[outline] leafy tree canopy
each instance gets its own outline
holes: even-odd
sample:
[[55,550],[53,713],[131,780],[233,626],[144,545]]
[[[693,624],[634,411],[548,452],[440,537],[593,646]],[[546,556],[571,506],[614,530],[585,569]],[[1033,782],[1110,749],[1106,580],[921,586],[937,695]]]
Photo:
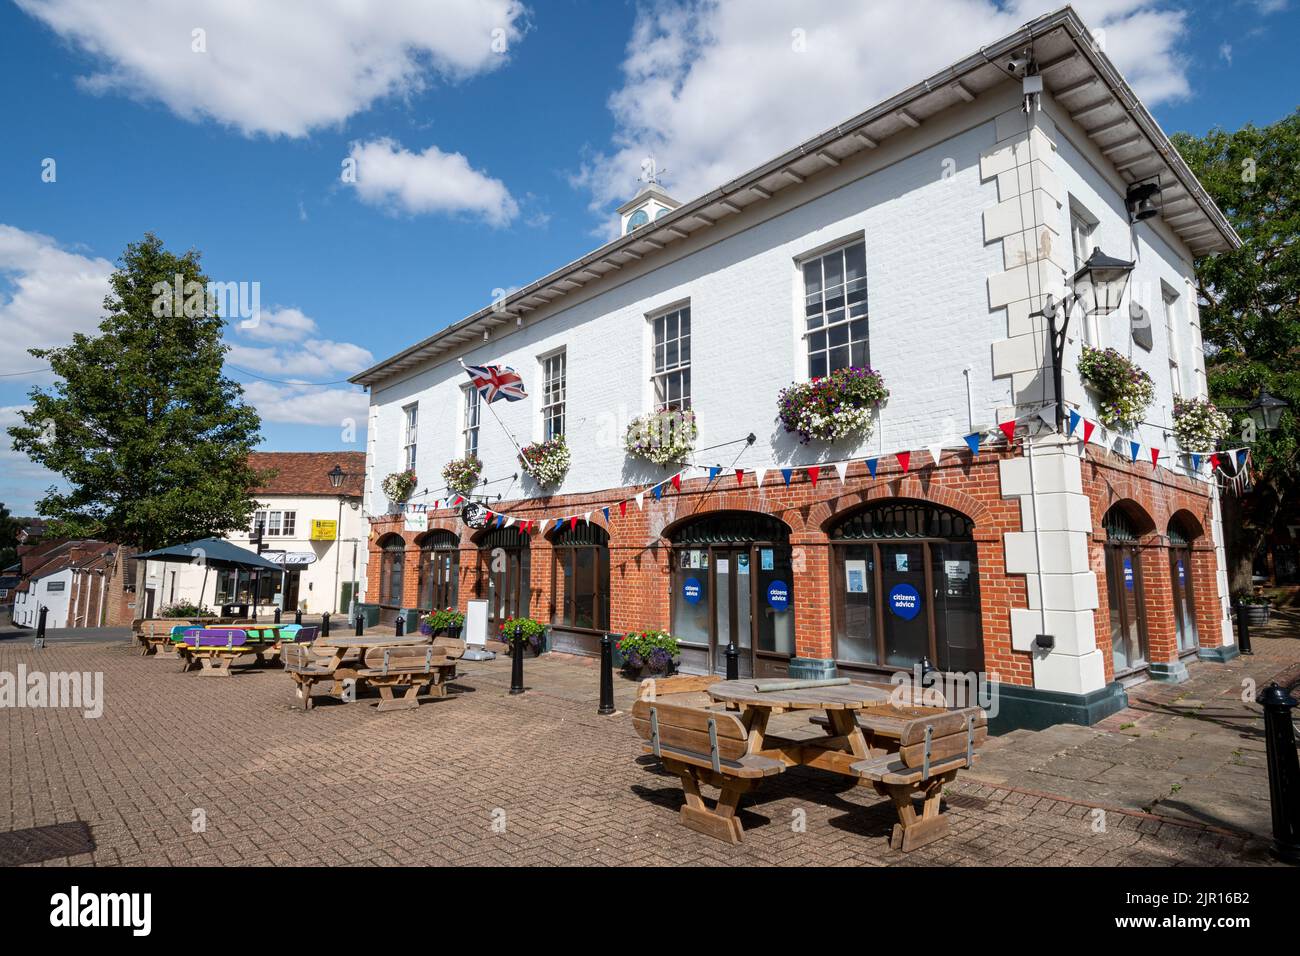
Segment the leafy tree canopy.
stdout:
[[177,257],[151,232],[141,242],[129,244],[111,280],[98,335],[76,334],[70,346],[30,350],[32,355],[47,361],[61,381],[49,389],[33,389],[21,423],[8,429],[14,448],[66,479],[67,491],[51,487],[36,508],[56,533],[100,538],[147,549],[248,527],[255,503],[249,492],[261,477],[248,466],[247,456],[261,436],[257,411],[243,403],[241,386],[223,375],[223,321],[207,293],[208,283],[194,250]]

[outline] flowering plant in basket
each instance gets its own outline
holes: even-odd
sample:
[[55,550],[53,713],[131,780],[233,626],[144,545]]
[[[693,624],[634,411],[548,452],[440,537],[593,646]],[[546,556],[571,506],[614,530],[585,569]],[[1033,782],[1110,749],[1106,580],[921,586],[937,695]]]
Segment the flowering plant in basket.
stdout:
[[873,425],[872,413],[890,396],[881,374],[869,368],[851,367],[836,370],[827,376],[804,383],[795,383],[782,390],[778,397],[778,418],[786,431],[798,435],[800,442],[806,443],[814,439],[827,442],[835,442],[853,435],[863,440],[870,437]]

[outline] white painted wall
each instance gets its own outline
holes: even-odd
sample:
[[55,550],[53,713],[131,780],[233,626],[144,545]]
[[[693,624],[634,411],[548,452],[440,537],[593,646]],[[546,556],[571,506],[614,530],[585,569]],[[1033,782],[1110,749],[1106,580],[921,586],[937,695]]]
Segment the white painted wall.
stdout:
[[[16,593],[13,621],[17,625],[34,628],[38,625],[40,606],[48,607],[46,622],[47,630],[68,627],[68,614],[72,592],[72,569],[68,568],[30,582],[28,590]],[[61,585],[62,590],[51,590],[51,582],[57,587]]]
[[[580,302],[474,348],[463,356],[467,363],[502,363],[522,373],[531,398],[491,407],[521,444],[540,438],[540,356],[564,346],[568,352],[567,432],[574,462],[560,492],[569,493],[657,481],[666,473],[626,455],[622,443],[627,420],[651,410],[649,314],[689,299],[692,315],[692,389],[702,448],[756,433],[757,444],[743,454],[736,466],[810,462],[927,445],[941,439],[959,440],[973,427],[994,425],[994,408],[1006,403],[1010,385],[992,379],[989,343],[1005,321],[989,312],[984,281],[1001,260],[1000,249],[984,245],[980,213],[989,200],[979,178],[979,153],[993,143],[996,96],[953,115],[861,160],[881,167],[869,175],[837,169],[777,195],[788,208],[768,220],[734,229],[731,235]],[[872,365],[882,373],[892,394],[870,441],[858,447],[803,448],[775,422],[778,390],[807,374],[802,327],[802,280],[797,261],[809,253],[854,236],[866,237]],[[371,511],[383,514],[388,508],[378,481],[401,466],[402,406],[419,401],[419,488],[440,489],[442,465],[461,454],[462,387],[469,379],[452,359],[374,391],[370,437]],[[485,479],[495,480],[519,471],[510,439],[485,407],[479,439]],[[539,490],[522,476],[520,484],[492,484],[507,499],[535,495]],[[697,463],[730,465],[738,447],[703,454]],[[965,368],[969,367],[976,421],[968,418]],[[845,181],[828,193],[819,181],[829,175]]]
[[[355,559],[355,579],[360,582],[360,599],[364,599],[369,524],[360,507],[359,498],[344,504],[340,518],[338,498],[333,496],[298,496],[276,495],[259,498],[258,509],[296,511],[294,536],[267,536],[263,542],[268,549],[315,553],[316,561],[301,570],[298,598],[306,613],[337,612],[339,584],[353,579],[353,564]],[[146,572],[148,585],[157,589],[156,608],[181,600],[201,601],[208,607],[217,607],[216,589],[219,572],[210,569],[205,580],[202,566],[150,561]],[[338,541],[310,541],[312,519],[340,521]],[[247,532],[229,534],[225,540],[252,551]]]

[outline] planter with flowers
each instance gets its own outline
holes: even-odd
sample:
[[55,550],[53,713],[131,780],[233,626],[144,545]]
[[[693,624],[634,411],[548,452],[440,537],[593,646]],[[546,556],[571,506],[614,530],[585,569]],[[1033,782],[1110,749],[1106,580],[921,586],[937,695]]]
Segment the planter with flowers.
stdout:
[[441,633],[453,638],[458,638],[463,627],[465,617],[463,613],[449,607],[444,609],[437,610],[421,619],[420,632],[425,635],[436,636]]
[[417,484],[417,477],[414,471],[408,470],[389,474],[381,481],[381,488],[390,501],[397,503],[404,503],[409,499]]
[[1078,364],[1078,370],[1083,380],[1098,394],[1098,418],[1106,427],[1122,431],[1130,430],[1139,424],[1155,397],[1154,384],[1149,374],[1125,356],[1112,348],[1100,349],[1084,346]]
[[622,659],[622,668],[625,675],[634,678],[669,675],[674,672],[678,657],[678,641],[668,632],[659,630],[626,633],[618,642],[617,647]]
[[695,413],[691,410],[667,409],[635,418],[629,423],[625,437],[625,448],[628,453],[644,458],[655,464],[662,466],[684,462],[693,450],[698,433]]
[[781,391],[778,398],[778,418],[786,431],[798,435],[800,442],[806,443],[814,439],[825,442],[836,442],[853,436],[862,441],[870,437],[873,425],[873,414],[890,395],[879,373],[869,368],[850,367],[836,370],[829,375],[806,383],[795,383]]
[[545,625],[531,618],[509,618],[502,622],[499,628],[500,639],[509,646],[511,652],[528,644],[536,657],[545,651]]
[[525,472],[542,487],[551,487],[561,484],[570,465],[570,453],[563,434],[549,440],[526,445],[520,450],[519,461]]
[[479,483],[482,469],[482,463],[477,457],[471,456],[452,460],[445,465],[442,471],[442,476],[449,489],[461,495],[469,495]]
[[1222,440],[1227,438],[1232,421],[1210,401],[1203,399],[1177,400],[1174,406],[1174,433],[1181,447],[1187,452],[1202,453],[1214,451]]
[[1265,595],[1241,591],[1232,596],[1232,606],[1234,614],[1238,614],[1243,607],[1246,611],[1248,624],[1255,626],[1261,626],[1269,621],[1271,610],[1271,603]]

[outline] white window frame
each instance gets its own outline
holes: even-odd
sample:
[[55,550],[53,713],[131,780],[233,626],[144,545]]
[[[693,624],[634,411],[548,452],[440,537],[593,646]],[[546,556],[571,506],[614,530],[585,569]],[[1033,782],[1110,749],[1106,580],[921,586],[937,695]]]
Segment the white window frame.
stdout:
[[[1080,269],[1091,253],[1093,239],[1099,220],[1094,216],[1072,196],[1069,200],[1070,231],[1074,268],[1070,278]],[[1095,347],[1103,347],[1101,340],[1100,329],[1096,317],[1085,315],[1080,325],[1084,344]]]
[[[656,413],[672,407],[683,410],[692,408],[690,341],[691,304],[688,300],[647,315],[650,328],[651,393]],[[677,344],[677,361],[669,365],[666,358],[669,343]],[[679,397],[674,403],[668,399],[670,384],[674,379],[678,382]],[[667,337],[668,321],[675,316],[677,325],[677,335],[671,339]],[[681,330],[683,319],[688,327],[684,335]],[[660,332],[662,326],[664,335],[661,341]]]
[[263,537],[294,537],[296,533],[296,510],[282,509],[259,509],[254,513],[253,532],[259,524],[263,526]]
[[418,431],[418,401],[402,407],[404,429],[403,430],[404,439],[402,449],[404,469],[414,472],[416,459]]
[[[831,355],[834,348],[849,347],[849,365],[854,365],[852,353],[855,342],[862,344],[862,367],[870,366],[870,286],[866,263],[866,245],[864,236],[858,235],[810,252],[796,259],[800,300],[799,316],[804,367],[806,375],[809,379],[827,374],[842,366],[831,367]],[[863,274],[861,278],[863,297],[861,315],[852,315],[847,299],[848,288],[846,252],[859,245],[863,251]],[[826,259],[836,255],[840,256],[841,281],[837,288],[844,292],[841,318],[828,322],[826,308]],[[820,263],[819,289],[821,325],[809,326],[808,309],[812,295],[808,291],[806,267],[814,262]],[[834,345],[830,342],[831,332],[842,328],[846,331],[845,343]],[[853,340],[851,331],[853,323],[864,322],[865,336]],[[825,370],[815,369],[814,355],[825,355]],[[813,349],[818,335],[825,337],[823,347]]]
[[1171,387],[1171,393],[1175,399],[1181,398],[1185,390],[1182,374],[1181,350],[1178,343],[1178,304],[1181,297],[1177,291],[1162,281],[1160,285],[1165,324]]
[[[539,357],[542,387],[540,394],[541,427],[540,434],[542,441],[565,435],[567,406],[567,349],[561,348]],[[558,429],[553,425],[558,421]]]
[[479,446],[482,405],[482,396],[472,384],[462,386],[461,419],[461,448],[463,457],[479,457]]

